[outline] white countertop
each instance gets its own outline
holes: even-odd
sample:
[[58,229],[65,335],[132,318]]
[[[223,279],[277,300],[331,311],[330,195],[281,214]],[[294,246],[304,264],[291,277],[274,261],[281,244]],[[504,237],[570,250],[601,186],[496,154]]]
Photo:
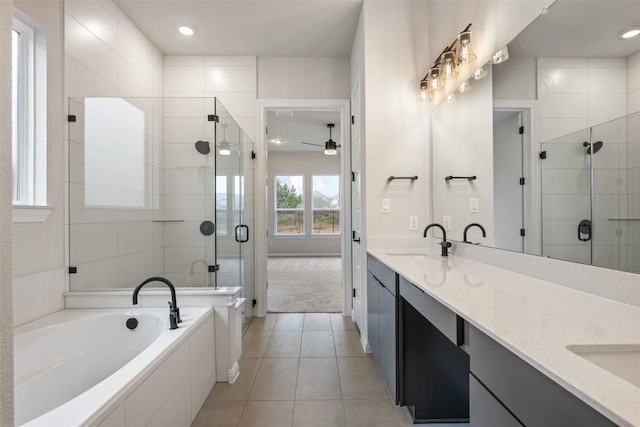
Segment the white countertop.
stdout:
[[433,251],[369,249],[369,253],[531,365],[619,425],[640,425],[640,388],[618,377],[568,350],[566,345],[621,344],[640,344],[640,308],[606,299],[456,256],[442,257]]

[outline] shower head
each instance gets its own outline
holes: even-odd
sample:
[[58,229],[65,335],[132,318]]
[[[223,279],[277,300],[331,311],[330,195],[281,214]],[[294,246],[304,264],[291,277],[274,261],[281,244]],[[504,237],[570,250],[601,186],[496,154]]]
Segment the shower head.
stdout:
[[195,147],[198,152],[205,155],[210,153],[210,145],[208,141],[205,141],[199,140],[195,143]]
[[585,141],[583,144],[584,147],[588,147],[586,153],[590,155],[592,154],[592,147],[593,149],[593,154],[597,153],[602,147],[603,146],[603,142],[602,141],[598,141],[592,144],[590,143]]

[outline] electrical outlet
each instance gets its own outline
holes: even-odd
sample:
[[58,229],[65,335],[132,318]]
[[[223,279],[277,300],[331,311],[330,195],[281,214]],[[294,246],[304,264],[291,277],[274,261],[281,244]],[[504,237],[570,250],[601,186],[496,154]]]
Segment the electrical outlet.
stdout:
[[451,230],[452,228],[452,220],[451,216],[443,216],[442,219],[442,224],[445,230]]
[[475,198],[471,198],[470,200],[469,198],[470,205],[469,212],[472,213],[478,213],[479,211],[479,200]]
[[409,219],[409,230],[418,230],[418,216],[410,216]]
[[382,213],[390,213],[391,211],[390,199],[382,199],[381,202],[382,207],[381,208]]

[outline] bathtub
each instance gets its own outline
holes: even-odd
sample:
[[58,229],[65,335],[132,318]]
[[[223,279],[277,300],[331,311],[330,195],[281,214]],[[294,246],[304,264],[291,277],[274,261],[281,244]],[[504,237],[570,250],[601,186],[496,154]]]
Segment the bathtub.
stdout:
[[[14,340],[15,406],[16,424],[30,427],[115,426],[189,426],[215,383],[215,353],[213,312],[211,308],[182,308],[181,313],[183,321],[178,329],[169,330],[168,309],[82,309],[64,310],[17,328]],[[131,317],[138,321],[136,329],[128,329],[127,322]]]

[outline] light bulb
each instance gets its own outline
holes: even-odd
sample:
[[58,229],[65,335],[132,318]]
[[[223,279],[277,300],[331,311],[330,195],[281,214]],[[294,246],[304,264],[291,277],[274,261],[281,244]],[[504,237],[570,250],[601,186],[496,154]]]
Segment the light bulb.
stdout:
[[509,58],[509,54],[507,46],[505,46],[493,55],[492,59],[492,63],[495,64],[499,64],[504,62]]
[[456,69],[455,53],[452,51],[447,51],[442,54],[441,61],[441,66],[440,75],[442,79],[448,80],[457,77],[459,73]]
[[488,74],[488,69],[486,64],[484,65],[474,72],[472,76],[474,80],[479,80],[487,76]]
[[420,82],[421,99],[422,101],[426,101],[428,98],[428,93],[429,89],[428,82],[426,79]]
[[471,90],[471,86],[469,80],[466,81],[464,81],[460,86],[459,85],[458,92],[463,93],[467,92]]
[[446,102],[449,103],[449,104],[454,102],[456,98],[455,93],[450,93],[446,98]]
[[434,67],[430,69],[428,76],[428,90],[432,93],[438,92],[443,89],[443,85],[441,84],[440,75],[440,68]]
[[472,42],[471,31],[464,31],[458,35],[458,48],[457,55],[459,63],[469,63],[473,61],[477,58],[474,51]]

